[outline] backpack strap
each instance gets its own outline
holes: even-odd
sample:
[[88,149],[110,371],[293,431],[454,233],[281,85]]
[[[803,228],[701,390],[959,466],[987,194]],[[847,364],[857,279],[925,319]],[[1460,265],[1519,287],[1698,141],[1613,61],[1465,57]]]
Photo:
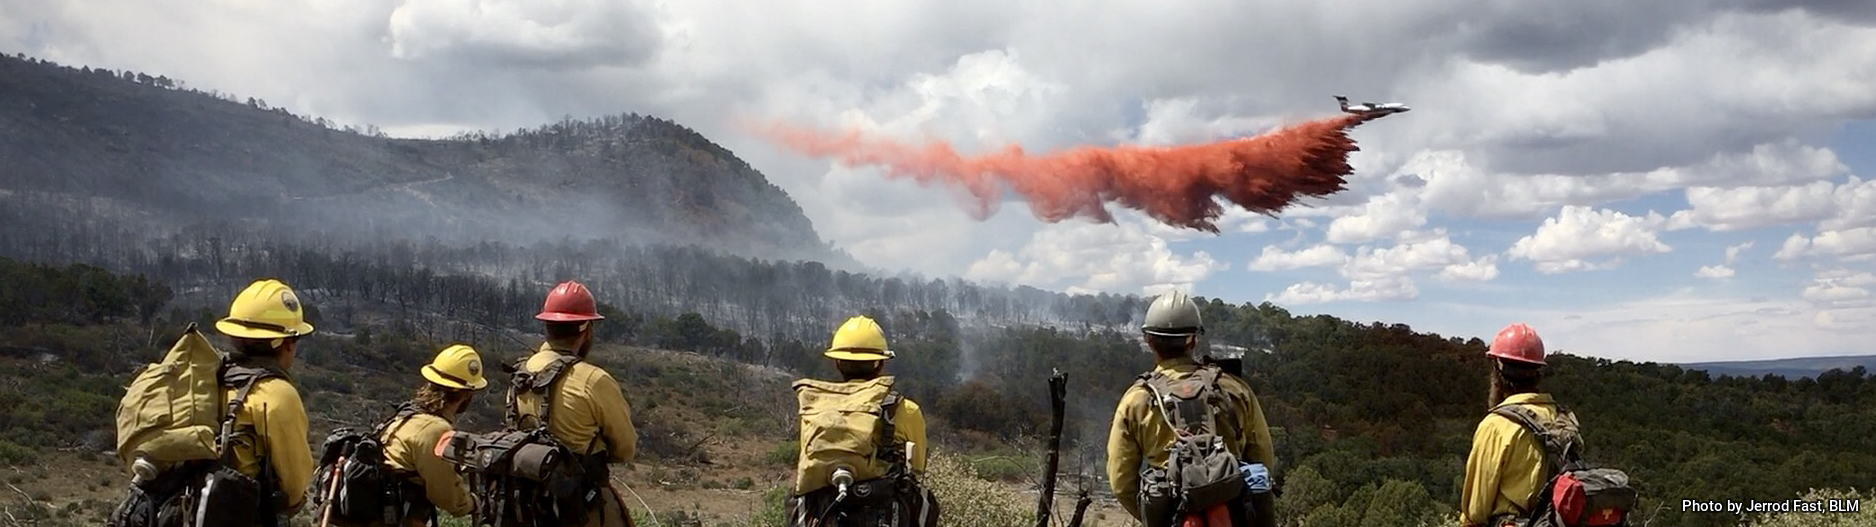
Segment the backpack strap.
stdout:
[[1186,422],[1203,421],[1206,432],[1223,437],[1224,431],[1220,429],[1218,415],[1220,407],[1228,407],[1220,395],[1218,384],[1223,372],[1219,365],[1207,362],[1192,374],[1200,378],[1200,390],[1192,400],[1201,404],[1193,405],[1181,405],[1181,410],[1185,415]]
[[[511,366],[503,366],[513,377],[507,400],[509,426],[515,429],[530,428],[545,430],[549,422],[558,385],[566,369],[582,359],[574,356],[561,354],[539,371],[532,372],[526,371],[524,367],[528,359],[524,357]],[[519,411],[519,396],[526,391],[542,395],[540,403],[536,405],[537,421],[531,428],[523,422],[524,418]]]
[[[880,416],[882,423],[878,430],[877,444],[879,451],[894,453],[902,446],[896,440],[896,411],[903,398],[896,390],[890,389],[880,403]],[[897,465],[905,462],[905,455],[899,455],[890,462]]]
[[[407,401],[398,405],[394,414],[381,421],[373,430],[371,437],[376,438],[381,442],[388,442],[388,435],[393,434],[417,414],[422,413],[416,407],[414,402]],[[396,422],[396,426],[391,425]]]
[[1144,388],[1148,393],[1150,406],[1156,409],[1163,422],[1170,428],[1176,431],[1182,429],[1175,421],[1167,407],[1168,403],[1164,394],[1165,383],[1166,379],[1155,370],[1143,373],[1138,376],[1135,385]]
[[[1527,512],[1533,516],[1541,514],[1547,510],[1549,494],[1556,478],[1562,471],[1580,463],[1579,445],[1554,432],[1541,421],[1537,413],[1523,404],[1510,404],[1493,407],[1491,413],[1508,419],[1530,432],[1544,453],[1544,483],[1533,497],[1533,505]],[[1562,404],[1556,404],[1558,416],[1553,421],[1569,419],[1574,416]],[[1520,511],[1521,516],[1525,515],[1526,507],[1513,503]]]
[[225,365],[220,375],[220,385],[224,387],[237,387],[236,393],[228,402],[217,436],[218,453],[223,464],[234,465],[234,455],[231,445],[238,413],[245,405],[247,399],[255,385],[262,380],[270,378],[285,377],[276,370],[265,367],[250,367],[235,365]]
[[[1162,420],[1180,436],[1190,435],[1194,422],[1202,423],[1205,429],[1211,433],[1218,434],[1212,402],[1220,372],[1216,365],[1203,365],[1189,375],[1196,377],[1177,381],[1155,370],[1141,375],[1139,383],[1148,389],[1153,398],[1153,405],[1158,409]],[[1182,384],[1196,382],[1200,388],[1188,398],[1182,394],[1167,394],[1175,382]]]
[[578,357],[564,354],[558,356],[534,377],[534,383],[530,390],[542,395],[538,411],[540,416],[539,426],[544,429],[548,426],[553,410],[553,403],[558,391],[558,387],[567,369],[571,368],[573,364],[580,361]]
[[[1536,412],[1521,404],[1495,406],[1490,413],[1504,417],[1520,425],[1532,434],[1533,438],[1545,453],[1547,474],[1551,477],[1565,468],[1580,461],[1579,445],[1569,437],[1562,437],[1541,421]],[[1566,420],[1573,416],[1568,409],[1558,403],[1556,420]]]

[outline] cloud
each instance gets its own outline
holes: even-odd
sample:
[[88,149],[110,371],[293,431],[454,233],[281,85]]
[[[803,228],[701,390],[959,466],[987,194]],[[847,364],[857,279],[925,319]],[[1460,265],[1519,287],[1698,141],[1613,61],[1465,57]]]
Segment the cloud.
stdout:
[[1876,287],[1876,275],[1869,272],[1858,272],[1840,268],[1816,271],[1812,279],[1812,283],[1803,288],[1802,297],[1822,307],[1829,308],[1865,308],[1876,306],[1876,301],[1872,301],[1872,296],[1869,288]]
[[1342,301],[1357,301],[1370,302],[1410,300],[1418,296],[1419,290],[1412,280],[1406,277],[1387,277],[1374,280],[1352,280],[1347,288],[1338,288],[1332,285],[1313,282],[1304,282],[1288,286],[1279,293],[1266,295],[1265,300],[1279,304],[1300,305]]
[[1716,265],[1714,266],[1701,266],[1694,274],[1694,276],[1702,278],[1718,279],[1729,278],[1735,275],[1735,271],[1730,267],[1723,265]]
[[1795,233],[1789,237],[1774,256],[1776,260],[1789,261],[1809,256],[1834,257],[1862,261],[1876,254],[1876,227],[1860,227],[1838,231],[1825,231],[1810,237]]
[[[1665,253],[1672,249],[1656,237],[1656,230],[1666,223],[1666,219],[1653,212],[1644,217],[1636,217],[1612,210],[1567,205],[1559,216],[1548,219],[1533,234],[1520,239],[1505,253],[1511,258],[1533,261],[1538,272],[1550,274],[1575,271],[1611,269],[1620,264],[1622,255]],[[1587,261],[1599,257],[1612,257],[1599,262]]]
[[1753,246],[1753,242],[1749,241],[1744,243],[1728,246],[1724,252],[1725,256],[1723,264],[1702,266],[1693,275],[1699,278],[1714,279],[1722,279],[1734,277],[1737,272],[1731,267],[1737,260],[1739,255]]
[[968,279],[995,282],[1008,282],[1072,292],[1120,291],[1137,294],[1153,294],[1169,288],[1192,290],[1193,285],[1228,267],[1203,251],[1184,256],[1171,250],[1165,240],[1147,233],[1141,225],[1145,220],[1135,217],[1112,225],[1076,221],[1053,224],[1038,231],[1023,248],[1013,253],[997,249],[972,264],[963,276]]
[[1496,255],[1487,255],[1474,261],[1466,248],[1452,242],[1445,232],[1411,234],[1409,239],[1385,248],[1362,245],[1351,255],[1326,243],[1291,252],[1267,246],[1249,266],[1252,271],[1284,271],[1309,267],[1334,266],[1340,275],[1349,281],[1347,287],[1339,288],[1333,285],[1310,281],[1294,284],[1279,293],[1265,295],[1266,300],[1280,303],[1305,304],[1340,301],[1403,301],[1417,299],[1419,292],[1414,275],[1434,272],[1433,277],[1444,282],[1483,282],[1497,278]]
[[1478,260],[1459,264],[1449,265],[1440,271],[1435,277],[1440,280],[1450,282],[1482,282],[1494,280],[1500,274],[1496,264],[1498,256],[1494,254],[1488,254]]
[[1748,241],[1740,244],[1728,246],[1725,252],[1725,264],[1732,265],[1743,252],[1752,248],[1755,242]]
[[1388,193],[1371,198],[1362,208],[1362,212],[1357,215],[1336,217],[1327,227],[1327,240],[1331,243],[1340,244],[1361,243],[1396,236],[1425,225],[1427,221],[1426,213],[1419,205],[1413,195],[1402,193]]
[[1287,252],[1272,246],[1265,246],[1259,256],[1248,265],[1249,269],[1255,271],[1281,271],[1320,266],[1334,266],[1349,262],[1350,257],[1341,250],[1330,245],[1322,244],[1292,252]]
[[403,0],[389,15],[387,39],[392,57],[408,60],[455,60],[467,67],[511,67],[527,69],[573,70],[602,66],[637,66],[657,56],[665,36],[645,8],[636,2],[596,0],[541,2],[522,0]]
[[1822,180],[1802,185],[1721,188],[1715,187],[1691,187],[1686,190],[1686,198],[1692,208],[1674,213],[1670,219],[1670,230],[1699,226],[1717,232],[1759,228],[1796,223],[1820,222],[1820,227],[1833,230],[1867,225],[1876,220],[1876,181],[1866,181],[1852,175],[1842,185]]

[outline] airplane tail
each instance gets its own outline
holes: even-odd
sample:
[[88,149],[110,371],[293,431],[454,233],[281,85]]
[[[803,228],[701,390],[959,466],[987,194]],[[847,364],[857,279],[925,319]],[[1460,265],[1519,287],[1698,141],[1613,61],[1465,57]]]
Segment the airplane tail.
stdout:
[[1333,96],[1338,102],[1341,108],[1345,110],[1348,108],[1348,99],[1344,96],[1338,95]]

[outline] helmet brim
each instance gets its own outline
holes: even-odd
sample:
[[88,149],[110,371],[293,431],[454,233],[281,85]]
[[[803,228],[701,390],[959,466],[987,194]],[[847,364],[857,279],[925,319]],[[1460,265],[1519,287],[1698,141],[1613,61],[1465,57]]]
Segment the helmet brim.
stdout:
[[890,351],[860,350],[829,350],[824,352],[824,356],[830,358],[838,360],[862,361],[887,360],[893,358],[894,354]]
[[257,328],[237,323],[230,318],[225,318],[215,322],[215,328],[223,334],[232,337],[254,339],[266,339],[300,337],[314,333],[314,327],[308,323],[302,322],[293,328],[294,333],[290,333]]
[[1545,366],[1546,364],[1543,359],[1533,360],[1522,357],[1515,356],[1494,351],[1488,351],[1487,355],[1498,359],[1540,366]]
[[547,322],[580,322],[598,320],[603,320],[605,317],[598,315],[583,315],[567,313],[542,313],[536,315],[535,319]]
[[458,389],[480,390],[486,387],[488,383],[486,379],[478,379],[472,384],[466,385],[453,380],[448,379],[438,374],[433,365],[424,365],[421,369],[421,373],[425,379],[433,383],[451,388]]
[[1176,337],[1193,336],[1201,334],[1203,330],[1196,328],[1143,328],[1142,332],[1151,335],[1169,337]]

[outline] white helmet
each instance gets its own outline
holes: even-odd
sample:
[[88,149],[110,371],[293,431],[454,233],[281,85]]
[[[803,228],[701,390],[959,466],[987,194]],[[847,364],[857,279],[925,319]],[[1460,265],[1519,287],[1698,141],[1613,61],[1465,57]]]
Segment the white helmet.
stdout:
[[1156,297],[1147,310],[1142,331],[1151,335],[1175,337],[1189,336],[1203,333],[1203,325],[1198,305],[1187,294],[1174,290]]

